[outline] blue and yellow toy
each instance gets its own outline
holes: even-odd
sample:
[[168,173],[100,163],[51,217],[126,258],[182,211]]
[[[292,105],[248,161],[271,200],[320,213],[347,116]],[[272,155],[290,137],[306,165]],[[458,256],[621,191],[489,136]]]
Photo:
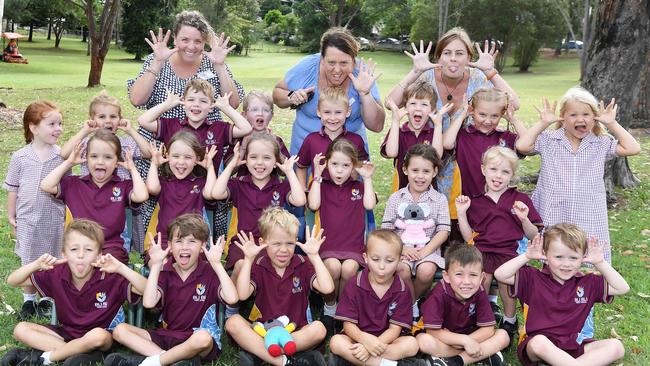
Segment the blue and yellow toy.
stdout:
[[275,319],[269,320],[263,323],[259,322],[252,323],[253,330],[258,334],[264,338],[265,347],[271,356],[277,357],[283,354],[291,357],[296,351],[296,345],[290,333],[296,329],[296,324],[292,322],[289,322],[289,318],[283,315]]

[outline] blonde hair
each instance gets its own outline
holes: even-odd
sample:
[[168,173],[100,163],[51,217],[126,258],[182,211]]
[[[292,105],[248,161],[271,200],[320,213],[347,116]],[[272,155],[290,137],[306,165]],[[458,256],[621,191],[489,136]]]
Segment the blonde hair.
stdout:
[[185,87],[183,93],[183,98],[185,98],[190,90],[196,92],[200,92],[204,94],[209,97],[211,101],[215,101],[214,92],[214,88],[210,83],[205,80],[196,78],[189,81]]
[[107,90],[102,90],[100,93],[92,98],[89,105],[89,116],[92,117],[95,115],[94,109],[99,105],[105,105],[112,106],[118,109],[118,114],[121,119],[122,113],[121,106],[117,98],[109,96]]
[[196,29],[201,33],[201,37],[204,42],[208,42],[211,37],[215,36],[215,33],[213,29],[202,13],[198,11],[182,11],[181,13],[177,14],[175,19],[173,32],[175,37],[177,36],[182,26],[187,26],[192,27]]
[[501,107],[501,114],[505,113],[508,107],[509,103],[509,98],[508,94],[496,88],[480,88],[471,96],[471,107],[476,108],[479,102],[499,103]]
[[318,102],[318,108],[320,108],[322,102],[325,101],[332,103],[345,105],[345,109],[349,108],[349,99],[347,94],[343,88],[339,87],[331,87],[320,91]]
[[[585,89],[579,86],[575,86],[567,90],[559,101],[560,117],[566,112],[567,104],[569,102],[576,102],[586,104],[591,110],[595,117],[600,115],[599,107],[599,103],[595,96]],[[600,136],[605,132],[598,121],[594,121],[594,126],[592,131],[595,135]],[[556,127],[559,128],[563,125],[561,121],[557,121]]]
[[490,161],[499,160],[506,160],[509,164],[512,170],[513,176],[511,180],[511,185],[513,184],[516,178],[516,174],[518,167],[519,163],[519,159],[516,153],[511,149],[507,147],[495,145],[491,147],[483,153],[482,160],[482,164],[483,166],[487,165]]
[[461,27],[454,27],[446,32],[437,42],[434,54],[435,59],[439,59],[445,47],[453,41],[458,40],[462,42],[465,46],[471,61],[475,54],[471,39],[465,30]]
[[242,102],[243,111],[248,111],[249,104],[250,104],[252,99],[258,99],[265,103],[271,110],[272,115],[274,111],[274,105],[273,100],[271,94],[265,91],[259,90],[251,90],[244,98]]
[[99,245],[97,247],[99,253],[104,243],[104,234],[103,227],[96,222],[88,219],[75,219],[69,224],[65,230],[63,237],[63,245],[65,249],[68,239],[70,232],[76,232],[88,238]]
[[370,250],[370,248],[376,245],[386,245],[386,244],[395,246],[398,253],[401,253],[403,245],[401,238],[393,231],[388,229],[376,229],[369,233],[367,238],[365,251],[367,254]]
[[432,109],[435,109],[437,101],[437,95],[431,83],[427,81],[423,80],[419,80],[414,83],[410,84],[404,91],[404,99],[407,103],[410,98],[421,99],[425,99],[429,101],[431,105]]
[[191,213],[186,213],[174,219],[168,226],[168,240],[171,242],[174,237],[182,238],[191,235],[202,242],[207,242],[209,238],[209,228],[202,216]]
[[585,232],[576,225],[568,223],[560,223],[562,224],[557,224],[550,227],[544,231],[543,242],[543,250],[545,254],[550,247],[550,243],[557,240],[572,250],[584,254],[587,250],[587,236]]
[[278,228],[288,233],[292,236],[297,237],[298,231],[300,224],[297,218],[292,214],[280,206],[270,206],[263,210],[262,214],[258,220],[258,225],[261,238],[267,239],[270,233],[273,228]]

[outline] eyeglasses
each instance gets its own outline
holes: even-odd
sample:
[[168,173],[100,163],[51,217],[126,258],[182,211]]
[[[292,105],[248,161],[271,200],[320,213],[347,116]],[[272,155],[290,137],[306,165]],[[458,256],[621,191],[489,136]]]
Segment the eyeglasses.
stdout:
[[247,112],[256,113],[262,112],[264,114],[271,114],[272,112],[272,110],[268,108],[261,108],[263,109],[257,108],[251,108],[247,110]]

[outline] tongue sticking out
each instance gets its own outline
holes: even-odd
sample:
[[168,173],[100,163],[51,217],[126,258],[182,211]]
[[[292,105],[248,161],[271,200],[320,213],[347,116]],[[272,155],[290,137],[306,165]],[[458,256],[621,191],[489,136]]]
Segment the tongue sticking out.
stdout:
[[180,256],[179,257],[179,261],[178,259],[179,264],[183,265],[184,266],[188,264],[190,260],[190,256],[188,255],[182,255]]
[[106,177],[106,170],[104,169],[96,169],[94,173],[95,180],[96,179],[101,181],[102,180]]
[[576,131],[577,131],[581,133],[586,133],[587,131],[587,130],[586,126],[578,126],[576,127]]

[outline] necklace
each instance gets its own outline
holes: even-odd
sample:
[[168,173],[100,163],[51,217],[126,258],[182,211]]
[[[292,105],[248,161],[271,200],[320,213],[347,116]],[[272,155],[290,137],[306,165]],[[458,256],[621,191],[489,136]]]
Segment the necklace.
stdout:
[[447,85],[444,80],[442,73],[441,74],[441,82],[445,88],[447,92],[447,96],[446,97],[447,101],[452,101],[453,97],[453,93],[456,89],[464,80],[465,71],[463,74],[461,80],[458,82],[457,83],[451,91],[449,91],[449,89]]

